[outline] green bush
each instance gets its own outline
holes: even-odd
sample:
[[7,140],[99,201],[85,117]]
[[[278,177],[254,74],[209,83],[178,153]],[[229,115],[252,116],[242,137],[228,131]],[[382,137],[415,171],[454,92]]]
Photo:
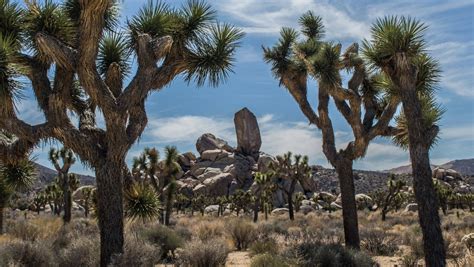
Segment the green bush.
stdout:
[[304,242],[297,245],[293,249],[298,258],[298,265],[304,267],[318,266],[323,267],[371,267],[375,265],[375,262],[367,255],[361,252],[348,249],[339,244],[322,244],[318,242]]
[[229,250],[226,243],[224,239],[210,239],[204,242],[197,240],[191,242],[186,245],[182,251],[179,256],[180,260],[185,266],[198,267],[213,267],[224,266],[227,256]]
[[264,254],[260,254],[253,257],[251,263],[251,267],[287,267],[289,266],[282,257],[272,254],[266,253]]
[[51,248],[42,244],[35,242],[20,240],[12,242],[0,246],[0,266],[25,266],[44,267],[55,266],[55,259],[51,252]]
[[143,229],[141,232],[142,237],[147,241],[154,245],[159,247],[161,251],[161,258],[163,259],[168,257],[173,256],[176,249],[183,246],[184,242],[182,237],[180,236],[172,229],[163,225],[156,224],[148,228]]
[[255,240],[256,236],[255,226],[251,223],[247,221],[241,219],[237,219],[229,222],[227,227],[229,230],[235,246],[237,250],[244,250],[248,248],[251,243]]

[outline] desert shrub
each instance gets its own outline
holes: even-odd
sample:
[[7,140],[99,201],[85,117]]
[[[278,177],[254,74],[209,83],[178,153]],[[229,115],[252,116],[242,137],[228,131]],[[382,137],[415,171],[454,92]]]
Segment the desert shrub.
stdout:
[[99,234],[99,230],[95,222],[91,220],[79,218],[80,219],[73,220],[66,225],[62,226],[52,238],[52,246],[55,251],[59,251],[69,246],[74,240],[83,238],[87,238],[92,240],[97,239]]
[[292,253],[298,258],[298,266],[307,267],[313,266],[336,267],[342,266],[346,267],[371,267],[375,265],[375,262],[368,256],[362,252],[352,250],[346,248],[339,244],[322,244],[318,242],[303,242],[295,246]]
[[233,240],[235,246],[237,250],[243,250],[247,249],[250,244],[255,240],[256,235],[255,226],[251,223],[247,221],[240,219],[230,221],[228,225],[228,229]]
[[60,251],[59,262],[59,267],[82,266],[98,266],[100,259],[99,253],[100,249],[99,244],[97,239],[91,239],[88,237],[80,237],[80,238],[72,240],[70,244],[65,248]]
[[120,255],[115,256],[112,260],[111,267],[127,267],[132,266],[137,267],[154,266],[160,260],[161,256],[160,250],[158,247],[154,246],[149,243],[139,239],[131,237],[127,237],[124,249],[124,253]]
[[259,237],[259,239],[252,243],[252,244],[249,248],[252,255],[263,254],[267,254],[276,255],[278,252],[278,248],[277,241],[273,238],[268,238],[260,239]]
[[285,234],[286,236],[287,230],[281,223],[278,223],[278,220],[274,221],[275,222],[263,221],[259,222],[256,229],[256,235],[264,237],[269,236],[273,234]]
[[418,259],[423,258],[424,254],[424,250],[423,245],[421,230],[419,226],[414,226],[410,228],[404,233],[403,240],[404,244],[410,248],[410,252],[412,256],[417,258]]
[[403,256],[401,260],[401,265],[404,267],[416,267],[418,266],[418,262],[419,258],[411,253],[408,254]]
[[174,230],[182,239],[187,241],[192,239],[193,234],[190,230],[190,229],[181,225],[176,225],[174,228]]
[[39,243],[35,242],[21,240],[17,240],[0,246],[0,266],[25,266],[44,267],[55,266],[55,259],[53,256],[49,247]]
[[180,260],[184,266],[199,267],[213,267],[224,266],[227,256],[229,250],[226,243],[224,239],[210,239],[202,243],[200,240],[193,241],[187,244],[182,251],[179,256]]
[[217,222],[209,222],[205,223],[202,223],[197,227],[196,234],[198,238],[202,241],[204,241],[222,236],[224,231],[223,226],[223,225]]
[[41,233],[41,229],[37,226],[27,221],[21,220],[13,222],[8,226],[8,233],[13,236],[19,239],[26,241],[34,241],[38,239],[40,237]]
[[362,238],[361,246],[372,255],[393,256],[398,249],[397,243],[395,241],[395,237],[381,230],[376,229],[374,230],[366,230],[361,232],[361,240]]
[[279,256],[274,254],[264,253],[265,254],[260,254],[253,257],[251,263],[251,267],[285,267],[289,266],[282,257]]
[[182,237],[180,236],[172,229],[163,225],[156,224],[148,228],[141,230],[141,234],[144,239],[154,245],[159,246],[161,253],[161,258],[166,258],[174,255],[174,251],[179,247],[183,246],[184,241]]

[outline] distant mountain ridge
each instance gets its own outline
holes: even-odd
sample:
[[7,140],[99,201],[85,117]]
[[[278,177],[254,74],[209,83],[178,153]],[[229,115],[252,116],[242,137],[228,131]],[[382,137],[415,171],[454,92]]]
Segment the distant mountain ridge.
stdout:
[[[468,176],[473,176],[474,174],[474,158],[470,158],[472,159],[465,159],[455,160],[439,165],[432,165],[432,168],[439,167],[447,169],[452,169],[463,175]],[[404,165],[406,166],[402,166],[394,168],[384,171],[385,172],[396,174],[410,174],[412,171],[411,165]]]
[[[34,187],[37,188],[43,188],[54,180],[57,175],[56,171],[37,163],[34,163],[36,168],[37,174],[37,178],[36,183]],[[95,184],[95,177],[90,176],[86,175],[76,174],[78,177],[81,183],[81,185],[91,185]]]

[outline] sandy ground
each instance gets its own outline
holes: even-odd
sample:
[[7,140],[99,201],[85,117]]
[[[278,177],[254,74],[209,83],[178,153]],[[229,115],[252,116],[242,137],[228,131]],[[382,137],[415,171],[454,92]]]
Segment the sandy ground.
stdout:
[[241,252],[235,251],[237,252],[232,252],[228,254],[226,265],[224,266],[229,267],[246,267],[250,266],[251,262],[248,252]]

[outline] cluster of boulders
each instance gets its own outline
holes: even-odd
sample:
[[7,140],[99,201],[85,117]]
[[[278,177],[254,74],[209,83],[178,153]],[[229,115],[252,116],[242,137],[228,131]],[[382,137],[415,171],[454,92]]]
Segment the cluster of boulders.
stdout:
[[[237,189],[241,189],[245,191],[250,190],[254,187],[253,177],[256,171],[266,172],[270,163],[275,161],[275,158],[260,151],[262,143],[258,123],[255,115],[246,108],[244,108],[235,114],[234,120],[237,139],[237,148],[231,146],[225,141],[217,137],[210,133],[203,134],[196,142],[196,147],[199,157],[190,152],[180,155],[179,162],[184,172],[177,181],[179,192],[188,196],[204,195],[214,197],[232,195]],[[315,182],[311,179],[297,184],[296,188],[296,192],[301,192],[310,193],[315,192],[317,187]],[[286,201],[286,197],[282,190],[276,190],[274,203],[276,207],[282,207]]]
[[433,169],[433,179],[435,179],[442,183],[445,186],[453,190],[454,193],[466,194],[469,193],[474,193],[474,188],[464,180],[461,174],[454,170],[437,167]]
[[[275,162],[275,158],[260,151],[262,141],[256,116],[245,107],[235,114],[234,120],[237,139],[237,147],[233,147],[223,140],[210,133],[203,134],[196,142],[197,157],[190,151],[179,156],[179,163],[183,171],[177,178],[179,192],[190,197],[199,195],[203,195],[211,197],[226,196],[232,195],[237,189],[254,191],[256,187],[253,181],[254,172],[267,172],[270,163]],[[339,191],[339,182],[333,169],[327,169],[320,166],[312,166],[312,178],[297,183],[295,193],[301,192],[306,196],[299,208],[304,213],[320,209],[341,209],[342,203]],[[356,200],[358,208],[372,210],[377,209],[375,201],[366,194],[376,189],[385,187],[388,179],[389,173],[365,171],[357,171],[355,174]],[[457,193],[465,193],[472,192],[471,186],[463,180],[462,176],[454,170],[437,168],[433,170],[433,177],[452,189]],[[277,208],[274,213],[286,212],[287,196],[283,190],[277,189],[273,197],[273,205]],[[412,205],[406,209],[415,212],[416,206]],[[289,187],[289,182],[283,181],[282,188]],[[413,190],[407,186],[408,190]]]

